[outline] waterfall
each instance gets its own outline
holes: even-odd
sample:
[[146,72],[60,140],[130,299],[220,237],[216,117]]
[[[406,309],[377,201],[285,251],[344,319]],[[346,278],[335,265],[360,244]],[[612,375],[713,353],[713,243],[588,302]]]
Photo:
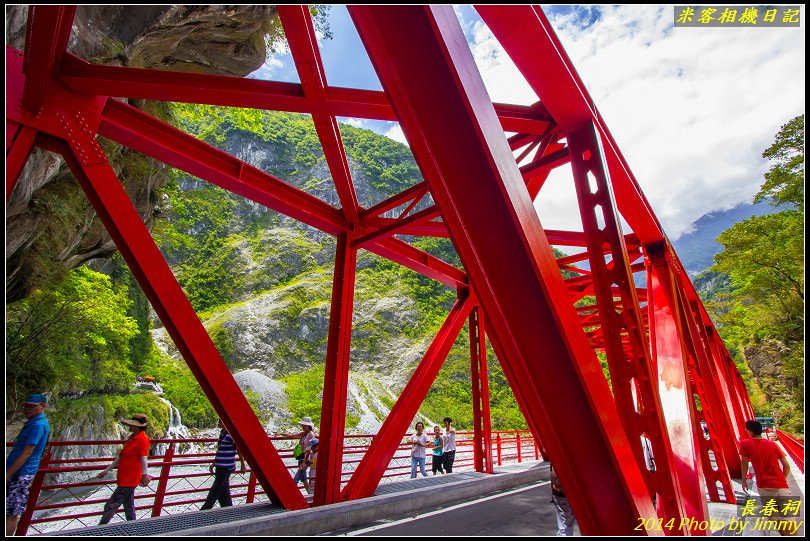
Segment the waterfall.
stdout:
[[[187,439],[193,437],[189,429],[183,424],[180,412],[171,402],[162,397],[158,397],[159,400],[166,404],[169,412],[169,425],[166,431],[165,439]],[[201,452],[200,444],[196,443],[189,443],[176,446],[175,452],[183,452],[196,453]],[[155,454],[163,455],[167,451],[168,445],[164,443],[155,444]]]

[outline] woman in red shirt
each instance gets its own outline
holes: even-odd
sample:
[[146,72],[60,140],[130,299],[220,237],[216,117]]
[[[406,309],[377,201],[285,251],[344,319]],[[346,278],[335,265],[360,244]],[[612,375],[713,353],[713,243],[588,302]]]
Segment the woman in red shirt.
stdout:
[[135,520],[134,491],[137,486],[147,486],[150,480],[148,473],[147,458],[149,452],[150,442],[145,432],[148,422],[147,416],[143,414],[134,414],[131,419],[122,420],[121,423],[127,426],[132,434],[114,460],[110,465],[96,476],[102,478],[112,469],[117,467],[117,487],[104,507],[104,512],[101,519],[100,524],[107,524],[123,503],[127,521]]

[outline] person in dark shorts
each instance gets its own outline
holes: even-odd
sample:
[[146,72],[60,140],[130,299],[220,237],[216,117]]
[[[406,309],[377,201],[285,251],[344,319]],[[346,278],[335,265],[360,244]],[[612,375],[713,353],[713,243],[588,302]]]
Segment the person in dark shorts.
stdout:
[[432,471],[433,475],[440,473],[444,474],[443,465],[443,439],[440,428],[437,424],[434,428],[434,435],[432,457]]
[[6,536],[13,536],[17,527],[19,518],[25,510],[30,486],[38,470],[40,461],[48,442],[50,433],[50,426],[44,414],[47,404],[47,398],[42,394],[30,394],[22,405],[23,411],[27,420],[16,440],[6,462]]
[[455,439],[456,431],[452,424],[453,420],[449,417],[445,417],[443,420],[445,427],[443,442],[443,447],[442,462],[445,473],[452,473],[456,450]]
[[[232,506],[232,502],[229,482],[231,474],[235,471],[237,451],[236,445],[220,419],[218,423],[220,431],[215,458],[209,469],[215,478],[201,510],[211,509],[217,500],[222,508]],[[245,473],[245,465],[240,455],[241,468],[240,473]]]

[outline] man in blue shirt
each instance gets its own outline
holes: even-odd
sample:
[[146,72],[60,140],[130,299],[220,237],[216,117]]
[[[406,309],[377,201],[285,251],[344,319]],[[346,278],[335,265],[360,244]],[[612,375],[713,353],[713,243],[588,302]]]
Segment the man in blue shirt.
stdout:
[[50,426],[43,412],[47,406],[47,398],[42,394],[30,394],[22,405],[24,414],[28,419],[16,440],[6,464],[6,535],[11,537],[15,533],[19,517],[24,511],[27,503],[29,488],[38,470],[40,461],[48,441],[50,432]]

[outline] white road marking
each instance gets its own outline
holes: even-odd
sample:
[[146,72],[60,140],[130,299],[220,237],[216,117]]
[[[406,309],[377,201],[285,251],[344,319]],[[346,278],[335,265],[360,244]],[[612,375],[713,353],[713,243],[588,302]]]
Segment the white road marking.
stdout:
[[541,483],[534,484],[514,490],[475,500],[440,509],[416,516],[402,519],[358,530],[345,534],[347,536],[355,536],[381,529],[413,521],[465,507],[487,501],[533,489],[549,484],[549,480]]

